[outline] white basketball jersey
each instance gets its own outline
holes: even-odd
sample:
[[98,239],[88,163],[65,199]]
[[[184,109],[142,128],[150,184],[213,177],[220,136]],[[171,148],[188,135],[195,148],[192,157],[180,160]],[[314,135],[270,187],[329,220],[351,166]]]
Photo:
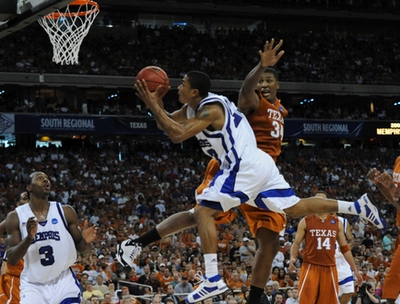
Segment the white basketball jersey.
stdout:
[[[254,133],[243,113],[238,110],[234,103],[230,101],[224,96],[209,93],[208,97],[204,98],[200,103],[197,109],[197,111],[206,104],[219,102],[224,107],[225,111],[225,122],[222,130],[210,131],[206,129],[196,135],[203,152],[209,156],[217,159],[220,163],[221,169],[227,169],[229,168],[246,154],[250,155],[253,151],[258,150]],[[187,107],[187,117],[190,118],[194,117],[196,113],[191,107]]]
[[[77,253],[74,241],[68,230],[66,219],[61,204],[56,202],[50,202],[49,211],[47,216],[47,220],[43,222],[39,222],[37,234],[28,249],[24,257],[24,268],[21,274],[21,280],[25,280],[31,283],[46,283],[56,278],[65,270],[74,264],[77,258]],[[29,203],[15,208],[19,218],[19,226],[23,240],[27,235],[27,231],[26,224],[29,218],[35,216],[30,208]]]

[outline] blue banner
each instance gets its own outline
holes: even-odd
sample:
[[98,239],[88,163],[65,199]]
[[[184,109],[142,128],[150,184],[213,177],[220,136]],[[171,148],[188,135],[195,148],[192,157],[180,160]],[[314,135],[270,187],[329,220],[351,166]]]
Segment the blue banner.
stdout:
[[[94,115],[90,116],[70,115],[30,114],[15,114],[15,133],[32,134],[30,133],[43,134],[84,134],[88,135],[103,134],[132,134],[155,135],[161,135],[165,133],[157,128],[157,124],[154,118],[146,116],[118,117],[120,116],[100,116]],[[14,125],[12,120],[9,116],[12,114],[3,114],[4,126]]]
[[157,124],[154,118],[144,116],[142,117],[136,116],[134,117],[115,117],[115,132],[118,134],[140,134],[157,135],[161,135],[165,133],[157,127]]
[[[62,115],[40,114],[8,114],[0,113],[0,133],[39,134],[59,134],[112,135],[124,134],[143,135],[164,135],[163,131],[157,128],[157,124],[153,117],[145,116],[115,116],[83,115]],[[400,121],[378,121],[327,120],[292,119],[285,119],[284,138],[367,138],[396,136],[400,136]]]
[[109,116],[87,116],[61,115],[25,114],[15,114],[15,133],[24,133],[29,134],[29,133],[52,134],[87,134],[91,135],[96,134],[115,134],[114,127],[114,118]]
[[284,137],[305,138],[316,138],[320,137],[333,138],[355,138],[363,136],[364,121],[357,121],[313,120],[303,120],[285,119],[284,132]]

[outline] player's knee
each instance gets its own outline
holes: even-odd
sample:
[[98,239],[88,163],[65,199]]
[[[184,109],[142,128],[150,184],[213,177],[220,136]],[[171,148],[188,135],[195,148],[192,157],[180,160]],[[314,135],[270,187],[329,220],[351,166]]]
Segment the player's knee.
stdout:
[[200,206],[197,207],[194,212],[193,215],[194,218],[197,223],[200,223],[205,220],[212,218],[214,218],[216,212],[217,211],[210,208],[206,207],[200,205]]
[[297,218],[303,215],[301,211],[297,205],[287,208],[284,210],[286,214],[293,218]]
[[300,200],[297,204],[288,208],[284,210],[287,214],[293,218],[298,218],[306,215],[311,214],[311,212],[308,205],[304,200]]
[[259,246],[258,250],[265,256],[266,255],[270,254],[274,257],[278,252],[280,247],[279,240],[279,234],[268,229],[264,228],[260,228],[257,232],[257,239]]

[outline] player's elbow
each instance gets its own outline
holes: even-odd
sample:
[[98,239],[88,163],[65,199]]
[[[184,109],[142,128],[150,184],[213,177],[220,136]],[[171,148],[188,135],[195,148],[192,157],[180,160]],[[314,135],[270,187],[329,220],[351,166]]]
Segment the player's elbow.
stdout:
[[175,144],[181,143],[183,141],[181,140],[177,137],[171,137],[171,141]]
[[15,266],[18,262],[20,260],[13,257],[8,255],[7,258],[7,263],[12,266]]

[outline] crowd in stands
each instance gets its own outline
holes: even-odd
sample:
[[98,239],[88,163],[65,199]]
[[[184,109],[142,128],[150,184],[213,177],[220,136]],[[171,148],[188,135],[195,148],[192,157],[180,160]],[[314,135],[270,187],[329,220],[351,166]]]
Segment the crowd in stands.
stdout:
[[0,50],[0,72],[24,72],[135,76],[140,69],[148,65],[157,65],[162,67],[171,78],[181,78],[187,71],[195,69],[205,71],[214,79],[243,79],[259,60],[258,51],[268,38],[283,39],[285,54],[277,66],[281,81],[300,82],[358,84],[398,84],[400,80],[400,51],[398,33],[382,26],[382,31],[377,27],[376,32],[352,31],[351,28],[339,29],[320,26],[318,30],[308,31],[298,29],[284,30],[280,29],[278,24],[265,29],[262,25],[252,30],[241,28],[219,28],[201,31],[191,25],[180,27],[138,25],[129,31],[120,31],[114,30],[112,35],[108,34],[96,35],[96,25],[91,29],[91,33],[85,38],[80,51],[79,59],[80,63],[76,65],[61,65],[51,62],[53,49],[46,32],[36,23],[2,39]]
[[[128,238],[136,238],[170,215],[194,206],[194,191],[201,181],[208,159],[195,147],[183,150],[180,145],[165,144],[160,150],[160,143],[152,142],[138,144],[132,141],[124,145],[122,161],[117,146],[104,145],[100,148],[90,147],[78,149],[54,148],[39,148],[31,150],[15,147],[3,148],[0,163],[0,216],[3,220],[7,213],[14,209],[19,193],[25,190],[29,174],[34,171],[43,171],[50,177],[52,184],[51,199],[72,205],[75,209],[81,223],[86,219],[101,229],[97,239],[94,243],[90,260],[79,259],[74,269],[80,280],[85,303],[151,303],[178,304],[196,285],[204,268],[199,239],[196,228],[188,229],[144,248],[136,263],[136,269],[124,268],[115,260],[116,244]],[[384,230],[378,230],[354,216],[349,217],[355,238],[355,244],[352,250],[364,278],[375,284],[377,294],[383,290],[385,275],[389,269],[397,232],[394,209],[367,179],[366,174],[369,168],[376,167],[382,171],[390,171],[399,150],[386,148],[372,149],[354,147],[346,149],[325,149],[316,147],[312,148],[291,147],[284,150],[277,163],[279,169],[300,197],[312,196],[319,190],[324,190],[333,198],[353,201],[366,192],[373,193],[386,223]],[[241,246],[257,246],[242,216],[238,214],[233,222],[219,227],[219,269],[231,289],[212,301],[224,301],[230,304],[245,304],[251,282],[252,259],[241,255]],[[280,241],[281,246],[280,253],[276,256],[270,282],[266,286],[264,297],[282,298],[280,303],[292,303],[286,298],[296,296],[298,280],[297,273],[287,273],[290,246],[299,220],[288,218],[286,232]],[[1,238],[1,250],[5,250],[5,240]]]

